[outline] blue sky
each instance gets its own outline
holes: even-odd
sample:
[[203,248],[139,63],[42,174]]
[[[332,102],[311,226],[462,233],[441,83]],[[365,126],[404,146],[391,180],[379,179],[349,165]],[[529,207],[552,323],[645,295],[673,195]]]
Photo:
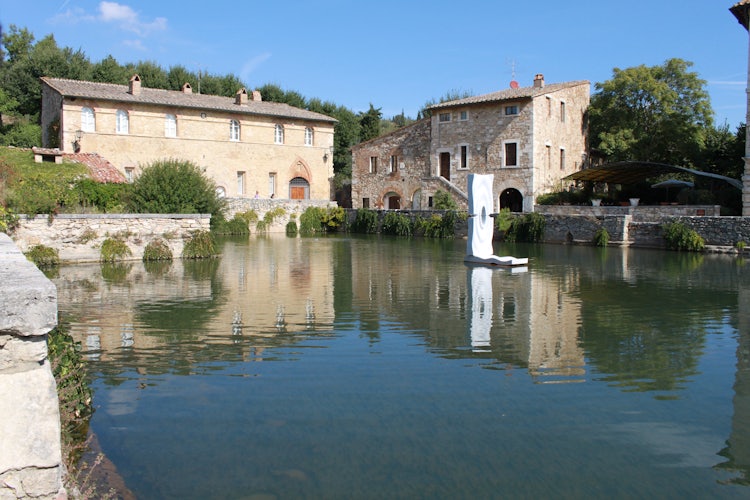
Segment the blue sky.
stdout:
[[198,3],[187,0],[0,0],[0,21],[5,29],[12,24],[29,29],[38,40],[52,33],[59,45],[82,50],[94,63],[111,54],[121,63],[150,60],[167,69],[175,64],[217,75],[236,74],[252,88],[269,83],[364,112],[372,102],[387,118],[403,111],[412,118],[427,101],[454,91],[480,94],[507,88],[514,77],[522,86],[531,85],[535,73],[543,73],[547,82],[589,80],[593,85],[611,78],[613,68],[660,64],[673,56],[694,62],[693,70],[706,80],[717,124],[728,123],[732,129],[745,120],[748,55],[748,34],[728,10],[735,0],[631,0],[627,2],[537,0],[533,2],[499,0],[361,1],[334,0],[238,1],[216,0]]

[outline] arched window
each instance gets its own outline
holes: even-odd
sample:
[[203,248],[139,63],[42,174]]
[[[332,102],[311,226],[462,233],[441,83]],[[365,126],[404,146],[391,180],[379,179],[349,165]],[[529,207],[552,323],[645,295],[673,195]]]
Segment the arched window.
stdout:
[[93,109],[84,106],[81,110],[81,130],[85,132],[95,132],[95,117]]
[[240,139],[240,126],[239,121],[235,120],[231,120],[230,123],[230,140],[233,141],[239,141]]
[[290,181],[289,186],[290,193],[289,196],[290,199],[309,199],[310,196],[309,191],[309,184],[307,180],[301,177],[296,177]]
[[284,129],[282,125],[276,124],[275,127],[275,143],[278,144],[283,144],[284,142]]
[[313,144],[313,129],[309,127],[305,127],[305,145],[310,146],[314,145]]
[[175,114],[166,114],[165,119],[165,137],[177,137],[177,122]]
[[121,134],[129,134],[129,117],[127,111],[123,110],[117,110],[116,115],[116,133]]

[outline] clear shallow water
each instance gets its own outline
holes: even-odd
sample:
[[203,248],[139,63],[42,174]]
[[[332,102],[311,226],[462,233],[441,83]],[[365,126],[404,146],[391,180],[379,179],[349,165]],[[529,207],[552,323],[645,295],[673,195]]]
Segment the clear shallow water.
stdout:
[[529,269],[518,272],[464,266],[465,242],[339,237],[292,240],[282,236],[223,241],[221,259],[209,262],[177,262],[155,268],[138,263],[116,266],[84,265],[63,267],[56,279],[61,317],[70,322],[72,335],[81,342],[92,373],[96,411],[91,423],[103,450],[138,498],[644,498],[740,498],[750,496],[750,265],[727,256],[698,256],[654,251],[546,246],[498,246],[495,253],[530,257]]

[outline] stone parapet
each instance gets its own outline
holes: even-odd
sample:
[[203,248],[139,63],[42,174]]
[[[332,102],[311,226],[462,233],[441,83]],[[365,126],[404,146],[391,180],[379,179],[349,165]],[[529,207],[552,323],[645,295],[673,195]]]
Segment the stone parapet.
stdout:
[[62,468],[59,408],[55,382],[47,356],[46,334],[57,325],[57,294],[54,286],[21,252],[6,234],[0,232],[0,279],[3,283],[0,295],[0,416],[0,498],[24,499],[28,498],[43,499],[64,498],[65,494],[62,484]]

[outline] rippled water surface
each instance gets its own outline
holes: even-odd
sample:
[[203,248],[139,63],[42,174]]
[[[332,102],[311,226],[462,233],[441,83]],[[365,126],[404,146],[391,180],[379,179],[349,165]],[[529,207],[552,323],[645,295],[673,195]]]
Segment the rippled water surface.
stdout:
[[496,246],[496,254],[531,258],[528,268],[509,270],[465,266],[465,242],[346,237],[292,239],[275,236],[223,241],[221,259],[150,266],[142,264],[66,266],[55,279],[61,316],[80,343],[91,370],[96,410],[90,425],[102,448],[138,499],[394,498],[747,498],[750,492],[750,264],[729,256],[558,246]]

